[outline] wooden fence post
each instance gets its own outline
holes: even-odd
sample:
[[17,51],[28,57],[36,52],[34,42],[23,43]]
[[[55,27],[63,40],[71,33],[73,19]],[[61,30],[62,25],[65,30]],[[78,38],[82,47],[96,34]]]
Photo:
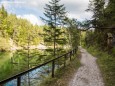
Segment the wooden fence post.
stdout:
[[52,78],[54,78],[55,66],[55,60],[53,60],[52,65]]
[[70,61],[71,61],[72,51],[69,53],[70,57]]
[[66,65],[66,53],[64,56],[64,68]]
[[17,79],[17,86],[21,86],[21,78],[20,75]]

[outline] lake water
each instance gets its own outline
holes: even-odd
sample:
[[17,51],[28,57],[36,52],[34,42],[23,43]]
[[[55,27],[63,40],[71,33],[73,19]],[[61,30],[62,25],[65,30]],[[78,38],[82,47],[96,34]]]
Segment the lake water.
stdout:
[[[39,68],[33,71],[28,74],[23,75],[21,78],[21,86],[30,86],[28,84],[30,81],[30,85],[35,86],[39,84],[40,84],[41,81],[45,79],[45,77],[48,77],[51,72],[51,65],[48,66],[47,64],[46,66]],[[5,84],[5,86],[17,86],[17,80],[15,80],[17,79],[13,80]],[[29,79],[28,77],[29,75]]]
[[[29,81],[32,86],[36,86],[37,85],[47,77],[49,76],[50,73],[51,75],[52,63],[51,63],[49,64],[48,64],[33,71],[29,72],[29,74],[26,74],[21,77],[21,86],[28,86]],[[21,52],[22,53],[18,52],[14,52],[16,53],[10,53],[9,56],[7,56],[8,59],[6,61],[11,59],[11,56],[12,58],[15,54],[15,57],[13,57],[17,59],[15,61],[19,62],[18,61],[20,60],[17,60],[21,58],[19,57],[24,58],[26,57],[23,57],[23,53]],[[17,79],[10,81],[3,86],[17,86]],[[55,69],[56,69],[59,67],[55,65]],[[38,60],[36,58],[33,60]],[[34,52],[37,53],[39,52]],[[38,55],[37,57],[39,57]],[[5,63],[5,61],[3,62]]]

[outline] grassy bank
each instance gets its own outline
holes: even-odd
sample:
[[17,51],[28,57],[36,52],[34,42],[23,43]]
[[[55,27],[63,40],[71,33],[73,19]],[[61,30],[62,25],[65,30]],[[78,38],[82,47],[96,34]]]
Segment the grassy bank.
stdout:
[[97,57],[98,58],[97,61],[98,64],[102,73],[102,75],[104,79],[105,86],[115,86],[115,60],[114,56],[109,55],[107,54],[109,53],[105,52],[99,50],[95,47],[90,47],[86,49],[92,54],[92,55]]
[[41,83],[43,84],[39,86],[68,86],[68,85],[71,80],[73,76],[76,72],[80,65],[79,59],[80,55],[80,53],[76,55],[75,55],[72,60],[72,61],[67,64],[66,67],[64,67],[60,68],[57,72],[56,70],[55,78],[52,78],[50,77],[45,80],[45,82]]

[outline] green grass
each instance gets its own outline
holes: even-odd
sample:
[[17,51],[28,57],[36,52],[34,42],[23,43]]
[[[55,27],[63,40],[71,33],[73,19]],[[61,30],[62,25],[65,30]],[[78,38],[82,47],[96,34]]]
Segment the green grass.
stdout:
[[45,79],[45,81],[39,86],[67,86],[70,81],[77,70],[79,68],[80,64],[79,59],[75,57],[79,57],[75,55],[70,63],[69,61],[67,65],[65,66],[67,67],[63,67],[57,70],[55,74],[55,78],[47,77],[49,78]]
[[105,85],[106,86],[115,86],[115,60],[114,56],[108,55],[107,52],[100,51],[95,47],[89,47],[88,50],[90,53],[98,58],[97,61],[98,64],[101,70]]

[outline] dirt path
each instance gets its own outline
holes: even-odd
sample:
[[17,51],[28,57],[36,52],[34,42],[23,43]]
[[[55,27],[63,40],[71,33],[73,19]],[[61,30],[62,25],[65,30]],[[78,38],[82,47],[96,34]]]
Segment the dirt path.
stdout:
[[84,49],[80,47],[81,55],[82,55],[81,59],[81,63],[82,65],[78,70],[75,75],[75,76],[71,81],[69,84],[69,86],[104,86],[103,80],[101,75],[100,72],[100,71],[96,63],[96,58],[91,55]]

